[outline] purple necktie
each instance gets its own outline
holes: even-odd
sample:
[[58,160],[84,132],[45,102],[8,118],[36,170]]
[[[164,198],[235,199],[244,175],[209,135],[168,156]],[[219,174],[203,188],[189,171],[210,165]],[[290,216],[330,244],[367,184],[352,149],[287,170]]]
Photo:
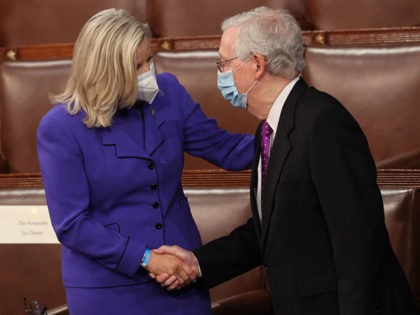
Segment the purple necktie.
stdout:
[[260,148],[261,154],[261,191],[263,191],[264,183],[265,176],[267,171],[269,159],[270,145],[270,137],[272,133],[272,129],[266,120],[262,121],[261,136]]

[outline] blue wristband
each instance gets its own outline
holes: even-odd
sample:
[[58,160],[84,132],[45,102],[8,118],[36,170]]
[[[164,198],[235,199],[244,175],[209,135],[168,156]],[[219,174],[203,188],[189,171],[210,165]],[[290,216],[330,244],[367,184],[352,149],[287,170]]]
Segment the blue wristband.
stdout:
[[141,266],[144,268],[146,268],[148,264],[150,258],[151,252],[151,250],[147,248],[146,248],[142,259]]

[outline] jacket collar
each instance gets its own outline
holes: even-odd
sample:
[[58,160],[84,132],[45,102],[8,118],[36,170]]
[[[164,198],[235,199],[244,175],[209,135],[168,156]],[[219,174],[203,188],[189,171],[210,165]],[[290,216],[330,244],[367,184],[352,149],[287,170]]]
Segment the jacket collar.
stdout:
[[158,107],[157,96],[153,106],[144,102],[139,102],[131,108],[118,111],[114,116],[112,126],[100,130],[102,145],[114,145],[117,157],[135,157],[152,159],[152,155],[156,150],[164,141],[164,137],[160,129],[164,122],[157,113],[154,107]]

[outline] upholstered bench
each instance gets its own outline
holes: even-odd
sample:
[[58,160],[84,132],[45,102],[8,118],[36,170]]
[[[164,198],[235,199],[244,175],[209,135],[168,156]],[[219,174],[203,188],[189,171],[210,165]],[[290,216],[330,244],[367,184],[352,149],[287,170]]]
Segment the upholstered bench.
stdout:
[[[49,308],[49,314],[66,314],[66,307],[53,308],[65,304],[64,290],[61,282],[60,263],[60,247],[59,243],[43,244],[28,244],[4,243],[0,237],[0,273],[2,277],[0,284],[0,294],[4,313],[17,314],[23,310],[22,297],[36,300]],[[379,180],[385,208],[385,218],[392,245],[405,272],[418,302],[420,302],[420,231],[420,171],[381,171]],[[250,216],[249,193],[247,187],[222,186],[220,182],[209,187],[187,185],[185,192],[189,200],[192,212],[198,226],[204,243],[228,233],[237,226],[245,222]],[[264,272],[260,266],[210,290],[214,314],[271,314],[270,298],[266,285]],[[11,205],[17,213],[23,212],[30,208],[46,211],[44,192],[43,188],[22,177],[21,187],[6,188],[7,181],[3,180],[0,190],[0,213],[2,220]],[[209,183],[219,177],[211,176]],[[397,177],[402,173],[402,177]]]

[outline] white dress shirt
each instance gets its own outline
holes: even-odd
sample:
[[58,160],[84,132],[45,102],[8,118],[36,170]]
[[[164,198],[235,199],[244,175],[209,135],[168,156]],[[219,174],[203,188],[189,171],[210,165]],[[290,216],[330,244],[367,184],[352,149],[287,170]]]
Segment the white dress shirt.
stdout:
[[[299,76],[288,83],[281,92],[276,99],[269,112],[267,119],[266,119],[273,131],[270,138],[270,151],[274,140],[278,124],[283,106],[292,89],[300,77]],[[262,220],[261,201],[261,155],[260,157],[258,167],[258,176],[257,197],[257,201],[258,213],[261,221]]]

